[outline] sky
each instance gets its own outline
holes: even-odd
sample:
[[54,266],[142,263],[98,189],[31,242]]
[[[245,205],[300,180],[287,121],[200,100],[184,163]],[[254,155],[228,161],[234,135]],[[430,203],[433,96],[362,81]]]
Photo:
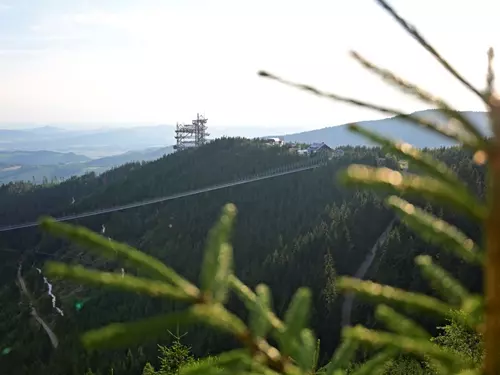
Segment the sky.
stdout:
[[[84,127],[93,124],[124,125],[171,124],[190,121],[199,112],[207,115],[209,126],[220,128],[306,130],[387,116],[323,99],[257,76],[257,71],[266,70],[291,80],[307,83],[325,90],[391,106],[409,112],[427,108],[426,104],[410,99],[361,67],[348,54],[353,50],[447,100],[461,110],[484,110],[482,104],[446,72],[372,0],[237,0],[0,0],[0,122],[12,128],[36,124]],[[497,19],[499,7],[494,0],[391,0],[391,4],[423,33],[462,74],[481,89],[485,86],[486,52],[491,45],[500,53],[500,24]],[[499,59],[494,65],[500,73]]]

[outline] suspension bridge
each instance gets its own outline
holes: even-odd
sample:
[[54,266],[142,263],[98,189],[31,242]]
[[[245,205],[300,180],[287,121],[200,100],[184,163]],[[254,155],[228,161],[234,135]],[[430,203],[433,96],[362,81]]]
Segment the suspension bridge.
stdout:
[[[54,220],[61,221],[68,221],[120,211],[187,197],[218,190],[268,179],[314,169],[326,165],[328,161],[326,157],[318,157],[313,159],[309,159],[305,162],[291,164],[228,182],[214,185],[170,195],[146,200],[138,201],[123,205],[75,214],[58,217]],[[376,241],[373,247],[369,252],[365,260],[357,271],[355,277],[362,279],[373,261],[378,251],[382,244],[387,238],[396,221],[393,219]],[[354,295],[351,293],[347,295],[342,307],[342,326],[350,325],[352,306],[353,308]],[[0,232],[4,232],[39,226],[37,221],[25,223],[0,227]],[[51,330],[46,328],[44,322],[38,317],[37,321],[42,325],[49,336],[54,347],[57,347],[57,339]],[[30,301],[32,313],[37,319],[36,311]],[[78,310],[83,306],[83,302],[78,302],[75,306]],[[0,249],[0,251],[17,252],[15,249]],[[24,283],[20,274],[20,266],[19,264],[18,279]],[[44,253],[39,254],[50,256],[54,256],[54,254]],[[34,253],[40,253],[36,250]]]
[[[127,204],[69,215],[53,218],[57,221],[69,221],[89,217],[140,207],[191,196],[232,187],[282,176],[296,173],[313,169],[327,164],[327,158],[322,156],[311,158],[304,162],[290,164],[245,177],[229,182],[223,183],[170,195],[134,202]],[[4,232],[36,227],[40,224],[35,220],[30,222],[0,227],[0,232]]]
[[[191,190],[171,195],[145,200],[135,202],[123,205],[75,214],[56,217],[55,220],[60,221],[68,221],[120,211],[187,197],[231,187],[264,180],[300,172],[314,169],[327,164],[327,158],[319,155],[318,157],[309,159],[305,162],[291,164],[272,169],[225,183],[218,184],[198,189]],[[22,292],[28,297],[31,309],[31,313],[37,321],[44,329],[51,341],[54,348],[58,347],[58,339],[41,317],[39,317],[21,274],[22,261],[20,261],[17,276]],[[0,227],[0,232],[4,232],[17,230],[39,226],[37,221]],[[55,297],[51,292],[52,286],[44,276],[44,281],[48,286],[48,294],[51,296],[54,308],[62,315],[62,311],[55,306]],[[74,305],[77,310],[81,309],[83,305],[83,301],[79,301]],[[55,256],[55,254],[44,253],[36,250],[32,254],[40,254],[50,256]],[[0,251],[13,252],[19,251],[12,249],[0,249]],[[9,347],[4,349],[5,355],[12,349]],[[41,273],[41,270],[37,269]]]

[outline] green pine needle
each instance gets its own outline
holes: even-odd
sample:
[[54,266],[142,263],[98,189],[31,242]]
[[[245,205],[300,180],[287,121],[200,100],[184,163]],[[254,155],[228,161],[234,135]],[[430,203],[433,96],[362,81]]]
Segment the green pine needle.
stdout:
[[290,338],[297,338],[302,330],[307,327],[309,319],[312,300],[312,292],[307,288],[301,287],[295,293],[285,314],[284,322],[286,326],[286,335]]
[[249,326],[250,330],[255,337],[266,337],[270,329],[272,328],[271,323],[267,316],[266,312],[271,310],[271,304],[272,298],[270,289],[264,284],[259,284],[256,288],[256,297],[255,305],[250,306],[249,317]]
[[126,347],[140,343],[146,339],[151,340],[167,335],[169,329],[181,327],[198,323],[203,323],[216,329],[237,336],[246,336],[246,328],[244,324],[240,319],[224,309],[222,305],[215,304],[213,305],[194,305],[187,310],[154,317],[130,323],[114,323],[102,328],[86,332],[82,337],[82,341],[85,347],[93,349],[102,348],[115,348]]
[[379,134],[355,124],[349,125],[349,130],[365,137],[385,148],[390,152],[408,161],[433,177],[445,183],[450,184],[452,188],[462,191],[463,194],[469,194],[466,186],[446,164],[434,158],[430,154],[421,151],[407,143],[394,141]]
[[418,293],[409,292],[404,290],[385,285],[383,285],[369,281],[364,281],[351,277],[340,277],[337,282],[337,287],[347,292],[353,292],[366,299],[379,303],[385,303],[401,307],[410,310],[415,310],[424,311],[428,313],[432,313],[440,317],[453,317],[453,307],[435,298]]
[[185,311],[181,311],[144,319],[135,322],[123,323],[113,323],[101,328],[88,331],[82,335],[82,341],[84,346],[88,349],[107,349],[128,347],[149,340],[153,340],[162,337],[167,337],[169,328],[171,329],[197,322],[194,315]]
[[229,242],[232,229],[237,210],[233,204],[226,204],[223,209],[222,214],[218,222],[210,231],[207,240],[200,278],[201,287],[206,297],[213,299],[216,302],[225,302],[227,298],[229,276],[232,272],[232,248]]
[[364,58],[359,53],[353,52],[350,54],[361,64],[367,69],[378,75],[384,80],[389,83],[400,88],[404,92],[410,94],[426,103],[438,108],[448,117],[457,120],[459,128],[457,132],[457,137],[462,144],[468,144],[473,145],[477,148],[483,148],[487,145],[481,133],[474,124],[461,113],[453,109],[450,105],[440,98],[436,97],[417,86],[397,76],[388,70],[379,67]]
[[378,305],[375,312],[376,318],[382,322],[392,331],[399,334],[406,335],[410,337],[416,337],[426,339],[430,339],[431,335],[423,328],[415,322],[409,318],[397,312],[393,309],[388,306],[384,305]]
[[460,282],[453,277],[445,270],[433,262],[432,258],[427,255],[420,255],[415,258],[415,262],[421,269],[423,274],[430,282],[435,290],[441,294],[449,303],[459,308],[465,301],[471,297],[470,293],[460,284]]
[[248,333],[246,325],[235,315],[226,310],[222,304],[198,304],[191,307],[188,311],[199,321],[219,330],[233,335],[237,337],[246,337]]
[[384,365],[392,359],[398,354],[397,350],[393,348],[389,348],[382,351],[371,358],[365,362],[351,374],[353,375],[365,375],[384,374]]
[[310,371],[314,369],[315,363],[316,342],[317,342],[315,335],[313,331],[309,329],[303,329],[300,334],[301,350],[296,358],[299,365],[302,370],[306,371]]
[[462,144],[466,147],[475,151],[478,149],[479,145],[477,142],[471,142],[469,139],[462,136],[454,129],[450,129],[449,127],[442,127],[434,123],[434,122],[405,113],[400,110],[383,106],[336,94],[324,91],[309,85],[293,82],[282,78],[274,74],[264,71],[259,71],[258,74],[262,77],[275,80],[281,83],[313,94],[318,96],[336,101],[374,110],[392,116],[398,116],[424,128],[424,129],[443,136],[455,142]]
[[368,187],[381,189],[390,192],[413,195],[439,203],[445,203],[450,206],[460,210],[474,218],[480,220],[484,218],[486,214],[486,208],[475,199],[434,178],[407,173],[403,174],[388,168],[375,168],[362,165],[353,164],[348,167],[346,171],[339,173],[340,180],[349,185],[363,185]]
[[325,375],[333,375],[344,367],[347,366],[354,356],[356,352],[360,345],[360,342],[349,337],[345,337],[345,328],[342,332],[343,339],[341,344],[335,351],[332,358],[326,366],[321,369]]
[[470,367],[472,364],[467,363],[462,357],[431,342],[425,339],[408,337],[408,336],[389,333],[371,330],[361,326],[349,327],[345,328],[345,336],[375,348],[395,349],[401,352],[411,353],[419,356],[424,359],[429,356],[446,365],[448,368],[456,370]]
[[199,294],[198,289],[179,275],[172,269],[167,266],[159,260],[125,244],[117,242],[102,236],[86,228],[59,222],[51,218],[42,218],[39,225],[45,230],[55,236],[67,239],[109,259],[117,260],[129,266],[142,270],[156,279],[167,281],[182,288],[186,294],[194,296]]
[[474,242],[454,226],[413,205],[405,200],[395,196],[390,196],[386,201],[391,208],[395,209],[398,215],[401,216],[403,223],[412,229],[424,239],[433,244],[437,245],[441,245],[444,250],[452,251],[461,258],[468,262],[480,265],[484,264],[484,254]]
[[79,283],[90,285],[94,285],[143,294],[155,297],[171,298],[171,299],[195,302],[197,296],[190,296],[186,294],[180,288],[158,281],[131,276],[95,270],[87,269],[81,266],[70,266],[63,263],[55,262],[47,262],[44,268],[46,274],[51,277],[60,277],[73,280]]
[[283,354],[288,355],[295,359],[301,357],[303,349],[300,336],[303,329],[307,327],[309,319],[312,299],[312,295],[309,289],[303,287],[298,289],[294,295],[286,312],[284,320],[285,330],[284,334],[279,338],[280,348],[283,352]]
[[[180,369],[179,375],[203,375],[212,373],[217,374],[223,373],[233,366],[244,366],[248,368],[251,367],[253,361],[247,350],[237,349],[219,355],[215,358],[210,357],[201,360],[197,363]],[[216,370],[215,372],[211,372],[212,370]]]
[[272,328],[272,331],[277,339],[281,337],[285,332],[285,326],[281,320],[267,307],[261,303],[254,292],[247,286],[238,279],[234,274],[229,277],[229,283],[230,287],[245,305],[250,312],[261,318],[265,318]]

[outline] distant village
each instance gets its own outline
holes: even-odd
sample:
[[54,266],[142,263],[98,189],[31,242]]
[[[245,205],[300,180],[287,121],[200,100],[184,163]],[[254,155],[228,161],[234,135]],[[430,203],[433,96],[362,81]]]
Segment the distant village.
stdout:
[[276,137],[274,138],[265,138],[264,141],[266,145],[273,146],[277,146],[286,147],[290,153],[295,153],[306,156],[311,156],[319,154],[326,155],[330,158],[344,156],[344,151],[340,148],[333,149],[323,142],[320,142],[309,144],[293,142],[285,142],[282,138]]

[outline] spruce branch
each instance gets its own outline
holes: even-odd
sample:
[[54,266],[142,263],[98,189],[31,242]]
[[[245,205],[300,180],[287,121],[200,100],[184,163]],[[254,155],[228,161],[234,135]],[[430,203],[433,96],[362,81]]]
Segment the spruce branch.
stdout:
[[[271,310],[271,291],[264,285],[258,285],[256,295],[232,274],[232,248],[229,242],[236,212],[234,205],[228,204],[223,209],[219,220],[209,233],[200,278],[201,290],[194,286],[187,288],[184,280],[171,269],[159,261],[126,245],[109,240],[84,228],[56,222],[51,219],[42,219],[42,227],[52,233],[90,247],[95,251],[112,259],[118,259],[137,268],[147,271],[158,279],[149,279],[128,275],[122,275],[54,262],[46,264],[46,271],[52,276],[70,279],[87,284],[91,284],[159,297],[181,300],[192,304],[186,310],[127,323],[116,323],[86,332],[82,337],[83,345],[89,349],[110,348],[128,346],[163,336],[172,328],[200,323],[233,336],[243,345],[242,353],[246,353],[245,359],[240,359],[236,367],[226,366],[223,371],[233,372],[246,364],[253,363],[248,369],[263,374],[279,374],[303,375],[305,371],[312,371],[317,359],[317,341],[313,332],[306,327],[311,303],[310,290],[303,288],[298,290],[286,314],[286,323],[281,322]],[[237,316],[223,306],[230,288],[236,291],[251,311],[250,328]],[[270,328],[279,342],[285,335],[288,340],[281,340],[283,353],[269,344],[264,337]],[[197,291],[190,295],[187,291]]]
[[335,351],[331,359],[327,365],[323,367],[320,371],[324,371],[324,375],[333,375],[344,367],[348,365],[351,360],[354,356],[360,345],[360,342],[349,337],[345,337],[345,329],[342,331],[343,339],[339,347]]
[[353,375],[364,375],[381,374],[381,370],[383,369],[384,365],[396,356],[399,351],[393,348],[389,348],[383,350],[365,362],[351,374]]
[[230,275],[229,282],[230,287],[247,307],[251,314],[260,316],[260,319],[265,319],[272,328],[272,330],[275,334],[275,338],[278,339],[285,333],[285,325],[274,313],[269,307],[264,305],[254,292],[234,275]]
[[357,61],[368,70],[372,71],[379,76],[385,81],[399,88],[404,92],[410,94],[424,102],[438,108],[446,115],[452,119],[457,120],[458,124],[456,125],[461,126],[460,131],[464,138],[469,140],[470,143],[477,144],[477,148],[485,148],[485,142],[484,137],[474,124],[460,112],[454,109],[442,99],[437,97],[417,86],[397,76],[389,70],[379,67],[366,59],[356,52],[352,50],[351,54],[354,58]]
[[299,288],[294,295],[286,312],[284,322],[286,327],[283,339],[287,341],[299,336],[300,332],[308,325],[312,300],[312,294],[308,288]]
[[40,219],[40,228],[57,237],[64,238],[78,244],[87,249],[112,260],[117,260],[128,266],[141,270],[150,275],[155,279],[167,281],[182,288],[187,295],[198,295],[199,291],[195,286],[182,277],[172,269],[159,260],[127,245],[104,237],[84,227],[72,225],[66,223],[58,222],[54,219],[50,218],[44,218]]
[[[227,205],[217,225],[210,232],[205,251],[199,289],[157,260],[125,245],[110,241],[83,229],[47,220],[42,221],[42,226],[50,232],[93,248],[110,259],[118,259],[145,271],[158,280],[147,280],[130,276],[120,279],[113,274],[54,264],[47,266],[53,274],[89,283],[116,287],[147,294],[159,293],[165,297],[192,296],[194,304],[186,310],[131,323],[119,323],[86,333],[82,338],[87,347],[119,346],[129,345],[168,331],[169,327],[187,324],[202,323],[234,336],[245,346],[241,349],[222,354],[218,364],[223,366],[222,373],[261,374],[304,374],[314,371],[318,349],[315,335],[307,326],[312,300],[308,289],[302,288],[297,291],[282,322],[274,315],[271,305],[271,293],[266,286],[260,285],[254,292],[233,275],[232,250],[230,239],[232,224],[236,212],[233,205]],[[487,207],[474,198],[448,169],[403,144],[394,144],[373,133],[365,132],[368,137],[394,149],[401,155],[426,171],[430,176],[405,175],[385,168],[376,169],[352,165],[344,176],[347,182],[393,190],[402,193],[411,193],[446,203],[465,212],[475,219],[485,221],[486,227],[486,352],[485,368],[488,375],[500,373],[500,359],[494,355],[500,335],[500,296],[497,289],[500,281],[500,205],[500,101],[492,92],[494,77],[492,66],[493,53],[489,58],[486,95],[481,94],[458,73],[423,38],[416,29],[403,19],[383,0],[377,0],[398,22],[454,76],[489,104],[493,130],[496,137],[494,144],[483,147],[485,142],[472,124],[442,100],[355,55],[361,63],[419,98],[438,106],[446,114],[462,123],[462,129],[444,128],[431,122],[388,108],[320,91],[310,86],[289,82],[265,72],[261,75],[324,97],[402,117],[436,133],[458,142],[475,151],[486,149],[491,178]],[[429,341],[426,333],[412,321],[386,306],[379,306],[377,314],[395,333],[379,332],[362,327],[346,328],[343,332],[344,341],[334,354],[329,364],[319,371],[330,375],[344,374],[343,368],[351,359],[360,343],[383,349],[356,371],[358,375],[377,370],[396,353],[403,351],[436,361],[447,371],[455,373],[473,365],[457,355]],[[453,306],[431,297],[369,282],[343,277],[338,282],[339,288],[360,294],[366,298],[376,301],[447,317],[456,316]],[[470,260],[478,260],[471,254],[477,246],[467,241],[462,234],[428,216],[413,214],[406,203],[393,198],[390,203],[399,208],[404,219],[415,227],[429,229],[437,224],[437,229],[427,237],[455,246],[457,253]],[[427,276],[444,290],[448,290],[453,303],[460,302],[462,309],[468,314],[482,313],[482,300],[472,296],[428,257],[421,257],[416,260]],[[233,289],[250,311],[249,327],[238,317],[224,307],[229,289]],[[186,372],[192,375],[221,373],[205,361]],[[278,340],[281,352],[269,344],[265,337],[268,331]],[[390,318],[399,320],[399,325],[389,324]]]
[[470,293],[452,276],[445,270],[438,265],[434,263],[431,257],[427,255],[420,255],[415,258],[415,262],[420,268],[424,276],[428,279],[435,290],[452,305],[459,307],[468,299],[471,298]]
[[403,223],[420,235],[423,239],[433,244],[441,245],[444,250],[451,251],[466,261],[475,264],[484,265],[484,254],[474,242],[456,227],[436,217],[422,209],[415,206],[407,201],[396,196],[389,196],[386,201],[387,205],[395,210],[397,214],[401,217]]
[[404,335],[395,334],[372,330],[358,325],[358,326],[345,328],[345,336],[361,342],[372,347],[377,348],[393,349],[398,351],[415,354],[423,358],[430,356],[442,363],[451,370],[455,371],[465,368],[471,368],[473,364],[470,364],[458,355],[440,347],[425,339],[409,337]]
[[265,284],[259,284],[256,288],[256,296],[255,305],[251,305],[249,308],[249,327],[252,333],[256,337],[266,337],[270,329],[272,328],[270,320],[266,316],[267,313],[272,310],[272,298],[270,289]]
[[227,298],[229,277],[232,272],[232,247],[229,242],[232,229],[237,211],[233,204],[226,204],[223,209],[220,219],[216,225],[210,230],[206,245],[200,278],[201,289],[206,298],[212,299],[217,302],[225,302]]
[[338,279],[337,284],[338,288],[347,292],[354,292],[365,299],[380,303],[384,303],[400,307],[406,309],[420,311],[433,314],[439,317],[453,317],[453,307],[435,298],[423,294],[410,292],[397,288],[368,281],[363,281],[356,278],[344,276]]
[[409,318],[397,312],[393,309],[386,305],[381,304],[377,306],[375,314],[376,318],[385,324],[391,331],[404,335],[411,337],[416,337],[426,339],[430,339],[431,335],[423,328],[415,322]]
[[372,141],[396,155],[410,162],[415,166],[419,168],[424,172],[428,173],[430,176],[450,185],[454,188],[461,191],[463,195],[468,195],[470,199],[474,199],[463,182],[458,177],[445,163],[436,159],[429,154],[419,150],[408,143],[396,141],[385,137],[378,133],[367,129],[356,124],[350,124],[349,130],[362,136]]
[[183,311],[180,312],[172,313],[149,318],[130,323],[113,323],[101,328],[90,330],[84,333],[81,339],[84,346],[88,349],[119,348],[133,345],[146,340],[152,340],[167,334],[170,328],[181,326],[193,321],[193,316],[187,314]]
[[186,368],[181,368],[179,374],[182,375],[205,375],[214,372],[214,374],[249,374],[274,375],[280,374],[263,365],[254,358],[250,357],[245,349],[237,349],[228,352],[222,353],[214,359],[210,358],[202,360],[194,366],[190,366]]
[[399,25],[415,39],[417,40],[419,44],[431,54],[442,66],[467,88],[484,101],[485,101],[484,95],[463,77],[457,70],[453,68],[447,60],[440,55],[437,51],[420,33],[416,28],[404,19],[384,0],[374,0],[394,18]]
[[69,266],[63,263],[55,262],[47,262],[44,268],[46,274],[51,277],[57,277],[69,279],[84,284],[100,286],[112,289],[116,289],[148,295],[154,297],[159,297],[173,299],[183,301],[197,302],[200,295],[187,295],[182,289],[164,282],[127,275],[123,275],[115,273],[105,272],[85,268],[79,265],[75,266]]
[[486,84],[487,82],[486,91],[486,97],[489,101],[494,92],[494,89],[495,75],[493,67],[494,54],[494,50],[491,46],[488,50],[488,58],[487,71]]
[[[426,255],[420,255],[415,258],[415,262],[421,270],[424,277],[428,279],[432,287],[447,301],[456,308],[455,313],[455,317],[456,321],[477,331],[480,331],[484,322],[484,306],[482,297],[473,295],[466,290],[454,277],[441,267],[433,262],[431,257]],[[460,315],[460,311],[465,313]]]
[[[230,368],[235,365],[241,367],[242,365],[247,366],[251,366],[252,362],[246,351],[239,349],[229,351],[221,354],[214,359],[210,358],[205,358],[200,361],[194,366],[185,367],[181,367],[179,374],[184,375],[203,375],[215,370],[214,369],[215,366],[220,366],[224,369],[228,367]],[[220,373],[222,371],[219,369]]]
[[441,126],[433,122],[416,116],[412,114],[408,114],[396,109],[391,108],[363,101],[320,90],[309,85],[289,81],[271,73],[264,71],[259,71],[258,74],[262,77],[274,80],[286,85],[309,92],[315,95],[336,101],[357,106],[360,107],[370,109],[386,114],[397,116],[419,125],[423,128],[445,137],[456,142],[463,144],[468,148],[475,151],[479,148],[479,143],[471,141],[470,137],[464,137],[463,132],[458,131],[454,128]]
[[296,357],[296,361],[301,369],[305,372],[309,372],[314,370],[316,362],[316,345],[317,341],[316,337],[314,333],[311,329],[305,328],[299,333],[299,335],[301,350],[297,353]]
[[360,185],[389,192],[399,193],[403,195],[410,195],[422,197],[434,202],[446,204],[467,214],[474,219],[479,220],[483,219],[486,215],[487,210],[483,205],[478,203],[476,199],[468,194],[443,183],[435,178],[408,173],[403,174],[388,168],[376,168],[363,165],[352,164],[345,171],[341,171],[338,175],[339,179],[347,185]]

